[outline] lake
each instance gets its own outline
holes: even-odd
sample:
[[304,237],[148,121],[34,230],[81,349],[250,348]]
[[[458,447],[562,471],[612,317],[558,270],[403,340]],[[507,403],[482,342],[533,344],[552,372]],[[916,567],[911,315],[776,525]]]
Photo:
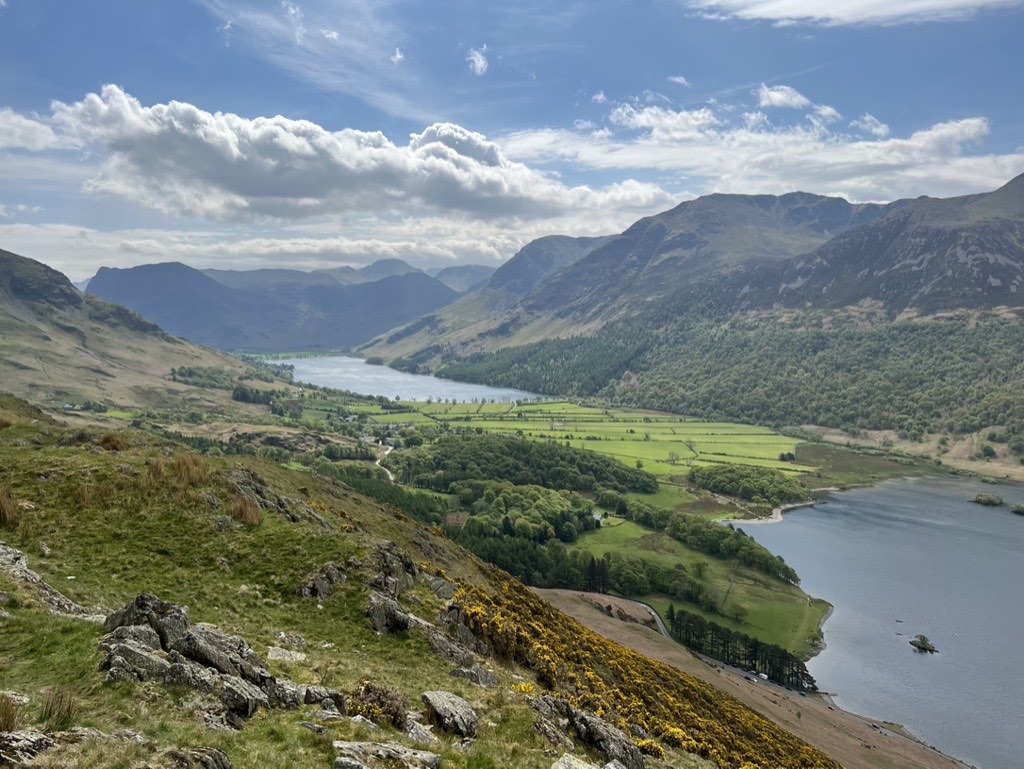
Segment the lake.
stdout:
[[[747,527],[747,532],[798,570],[805,591],[828,600],[836,608],[824,627],[826,649],[807,664],[822,691],[834,692],[837,706],[874,718],[901,723],[926,743],[985,769],[1020,769],[1024,764],[1024,666],[1020,654],[1024,635],[1024,517],[1010,513],[1009,506],[1024,501],[1024,486],[1017,484],[988,485],[976,480],[950,477],[890,481],[871,488],[832,494],[824,505],[788,512],[781,523]],[[927,635],[940,652],[933,655],[916,652],[907,642],[917,634]],[[1000,508],[984,507],[968,501],[980,492],[1002,496],[1007,504]]]
[[401,372],[382,365],[369,365],[362,359],[342,356],[291,359],[278,362],[294,365],[294,381],[350,391],[359,394],[417,401],[454,399],[459,402],[470,402],[481,399],[508,402],[519,400],[536,400],[538,396],[524,391],[508,388],[498,388],[449,380],[431,376]]

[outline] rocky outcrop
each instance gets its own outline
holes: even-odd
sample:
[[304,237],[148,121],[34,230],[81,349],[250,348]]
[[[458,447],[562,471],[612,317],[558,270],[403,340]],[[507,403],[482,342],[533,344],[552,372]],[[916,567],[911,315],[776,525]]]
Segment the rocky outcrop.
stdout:
[[19,731],[0,733],[0,767],[10,766],[15,767],[26,765],[42,752],[51,748],[56,744],[51,736],[32,729]]
[[334,528],[330,521],[303,501],[286,497],[273,490],[259,474],[247,468],[235,467],[227,475],[225,480],[239,496],[249,500],[262,510],[276,513],[294,523],[309,521],[328,529]]
[[375,555],[376,564],[379,573],[371,579],[371,586],[396,598],[414,586],[419,569],[410,555],[391,542],[383,542],[377,548]]
[[0,574],[4,574],[16,583],[40,599],[53,614],[78,618],[97,623],[102,622],[103,614],[85,608],[72,601],[46,583],[40,575],[28,567],[28,560],[23,552],[0,542]]
[[551,769],[600,769],[602,768],[590,763],[582,760],[570,754],[566,753],[561,756],[551,767]]
[[451,672],[451,676],[466,679],[479,686],[486,688],[496,688],[499,684],[499,678],[494,672],[478,664],[475,664],[470,667],[457,668]]
[[337,756],[333,769],[374,769],[397,766],[407,767],[411,769],[438,769],[441,765],[441,756],[434,753],[407,748],[395,743],[382,743],[335,741],[333,746]]
[[215,748],[195,748],[186,750],[173,750],[168,752],[167,756],[174,764],[175,769],[232,769],[232,766],[226,754]]
[[464,615],[461,607],[452,603],[442,615],[439,621],[439,625],[444,628],[451,637],[461,645],[482,656],[491,656],[491,648],[486,642],[475,635],[466,624]]
[[337,586],[347,581],[347,575],[341,567],[335,564],[328,564],[317,574],[312,577],[300,588],[299,593],[303,598],[314,600],[324,600],[334,593]]
[[575,707],[563,700],[547,695],[530,699],[530,703],[540,716],[534,728],[556,745],[563,739],[571,744],[566,729],[571,728],[582,743],[595,750],[609,762],[619,762],[624,769],[644,769],[644,759],[639,750],[625,732],[590,712]]
[[441,691],[430,691],[423,693],[422,698],[427,710],[428,719],[444,731],[453,734],[463,737],[475,737],[479,728],[479,720],[471,705],[464,699],[452,693]]
[[402,609],[394,599],[386,595],[378,593],[370,593],[367,613],[371,620],[375,631],[379,633],[395,633],[411,629],[424,623]]

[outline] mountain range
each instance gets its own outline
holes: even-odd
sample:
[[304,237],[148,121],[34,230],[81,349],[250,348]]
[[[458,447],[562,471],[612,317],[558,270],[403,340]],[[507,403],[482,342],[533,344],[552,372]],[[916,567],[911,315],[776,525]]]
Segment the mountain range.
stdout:
[[434,278],[400,260],[383,260],[358,270],[350,267],[314,272],[280,269],[247,270],[200,270],[178,263],[146,265],[127,269],[101,268],[88,284],[88,292],[105,300],[127,306],[176,335],[220,349],[265,352],[341,350],[363,342],[388,329],[451,303],[461,294],[446,284],[471,287],[489,273],[489,268],[472,265],[440,269]]

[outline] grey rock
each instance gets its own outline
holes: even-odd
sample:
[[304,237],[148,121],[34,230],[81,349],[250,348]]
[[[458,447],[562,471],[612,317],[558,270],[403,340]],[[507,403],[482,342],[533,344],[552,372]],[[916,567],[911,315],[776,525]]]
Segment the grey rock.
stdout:
[[418,744],[427,746],[435,744],[439,742],[438,738],[429,727],[416,721],[409,719],[406,723],[403,731],[409,739]]
[[450,637],[438,628],[431,626],[424,629],[428,642],[436,655],[461,667],[473,666],[475,660],[474,654],[467,648]]
[[582,760],[570,754],[566,753],[561,756],[551,767],[551,769],[602,769],[591,763]]
[[267,659],[273,661],[279,661],[292,663],[306,661],[306,656],[304,653],[278,647],[268,647],[267,654]]
[[162,650],[160,638],[156,631],[149,625],[135,625],[133,626],[121,626],[116,628],[111,632],[102,637],[99,643],[102,647],[108,650],[120,643],[130,642],[138,646],[155,650]]
[[172,652],[171,657],[172,661],[164,677],[165,684],[180,686],[209,694],[214,692],[220,677],[214,670],[189,660],[176,653]]
[[601,769],[627,769],[620,761],[616,760],[612,760],[604,765]]
[[299,651],[305,651],[307,643],[305,639],[299,634],[282,631],[277,631],[274,635],[281,645],[292,650]]
[[444,731],[464,737],[475,737],[479,728],[479,720],[472,707],[466,700],[450,692],[438,691],[429,691],[422,694],[422,699],[427,709],[428,719],[437,725]]
[[307,685],[304,700],[305,704],[320,704],[325,700],[330,699],[330,692],[326,687],[315,685]]
[[372,580],[371,585],[390,594],[396,598],[414,586],[418,570],[416,563],[407,553],[391,542],[384,542],[378,546],[375,558],[380,573]]
[[335,769],[369,769],[388,766],[398,765],[412,769],[438,769],[441,765],[441,756],[433,753],[407,748],[396,743],[382,743],[335,741],[333,746],[337,756],[334,765]]
[[271,705],[275,707],[282,707],[288,709],[296,709],[305,703],[306,686],[279,679],[270,678],[261,688],[267,695]]
[[167,753],[167,757],[173,761],[176,769],[232,769],[232,765],[226,754],[217,749],[204,747],[182,750],[172,750]]
[[192,627],[187,634],[174,644],[173,649],[188,658],[215,669],[227,675],[239,676],[252,683],[260,685],[267,681],[270,676],[263,661],[242,637],[227,634],[212,626],[204,624],[197,624]]
[[316,600],[324,600],[334,593],[337,586],[347,581],[347,576],[343,569],[335,564],[328,564],[323,570],[311,578],[300,588],[299,593],[301,597]]
[[328,729],[318,724],[307,721],[300,721],[299,726],[307,729],[315,734],[322,735],[327,733]]
[[226,675],[221,677],[222,684],[220,699],[229,712],[243,718],[248,718],[255,714],[260,707],[269,708],[269,701],[267,695],[260,689],[239,677]]
[[379,731],[380,727],[378,725],[361,715],[357,715],[350,718],[350,720],[354,726],[360,726],[373,731]]
[[490,656],[491,650],[486,642],[476,637],[466,624],[464,615],[460,607],[453,604],[441,615],[440,623],[457,642],[474,652],[483,656]]
[[28,567],[28,560],[23,552],[0,542],[0,574],[4,574],[40,599],[50,612],[58,615],[71,616],[90,621],[102,622],[102,617],[72,601],[49,585],[39,574]]
[[9,699],[18,707],[24,707],[30,704],[31,701],[29,697],[12,690],[4,690],[0,692],[0,697],[5,697]]
[[372,591],[369,598],[368,614],[375,630],[380,633],[395,633],[411,629],[416,623],[410,614],[404,611],[393,598]]
[[168,661],[149,648],[137,645],[129,641],[113,645],[101,665],[102,670],[112,671],[111,680],[123,680],[127,675],[141,681],[145,681],[163,678],[171,665]]
[[111,632],[121,627],[132,626],[149,626],[158,634],[162,648],[169,651],[189,630],[191,623],[187,607],[166,602],[155,596],[147,594],[141,594],[125,607],[108,616],[104,624],[107,630]]
[[452,676],[466,679],[479,686],[486,688],[495,688],[500,684],[498,676],[492,671],[478,664],[468,668],[458,668],[450,672]]
[[570,706],[567,710],[567,717],[583,743],[595,749],[608,761],[618,760],[627,769],[644,769],[645,763],[640,751],[623,731],[594,715]]
[[440,577],[434,576],[427,577],[427,583],[436,596],[444,600],[448,600],[452,599],[457,589],[455,585]]
[[54,746],[54,740],[49,736],[36,730],[26,730],[0,733],[0,767],[10,766],[15,767],[26,765],[42,752]]

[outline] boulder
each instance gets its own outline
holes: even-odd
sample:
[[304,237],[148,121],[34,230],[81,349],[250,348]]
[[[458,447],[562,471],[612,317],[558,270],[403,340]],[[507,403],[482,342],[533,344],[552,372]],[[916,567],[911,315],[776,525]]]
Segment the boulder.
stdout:
[[271,678],[263,684],[262,689],[267,695],[271,705],[288,709],[296,709],[305,703],[306,691],[306,685],[297,684],[284,680]]
[[293,663],[306,661],[306,657],[305,653],[282,648],[280,647],[272,646],[267,648],[267,659],[271,661],[277,661]]
[[245,640],[238,636],[227,634],[212,626],[204,624],[197,624],[190,629],[188,633],[174,644],[173,649],[188,658],[228,675],[237,676],[257,685],[261,685],[271,677],[264,662]]
[[427,709],[428,718],[444,731],[463,737],[475,737],[479,728],[479,720],[468,701],[452,693],[441,691],[429,691],[422,694],[422,699]]
[[37,730],[29,729],[27,730],[0,733],[0,767],[10,766],[15,767],[29,764],[37,755],[54,746],[55,742],[51,737]]
[[476,664],[468,668],[458,668],[450,672],[452,676],[466,679],[479,686],[486,688],[496,688],[499,684],[499,678],[494,672],[478,664]]
[[347,576],[341,567],[334,564],[328,564],[323,570],[311,578],[300,588],[299,593],[301,597],[314,600],[322,600],[328,598],[335,590],[336,586],[347,582]]
[[602,769],[591,763],[582,760],[570,754],[566,753],[561,756],[551,767],[551,769]]
[[109,651],[114,646],[120,643],[130,642],[137,646],[158,651],[162,649],[160,638],[156,631],[148,625],[121,626],[101,637],[99,645]]
[[232,769],[232,765],[226,754],[217,749],[203,747],[184,750],[172,750],[167,753],[167,757],[174,762],[175,769]]
[[121,627],[140,626],[150,626],[159,636],[161,647],[166,650],[173,648],[176,642],[187,634],[191,624],[187,607],[166,602],[153,595],[141,594],[131,603],[107,617],[104,624],[109,633]]
[[411,629],[417,624],[411,615],[404,611],[394,599],[388,596],[371,592],[369,599],[368,614],[375,630],[380,633],[395,633]]
[[595,749],[608,761],[618,761],[627,769],[644,769],[645,764],[642,754],[632,741],[623,731],[591,713],[568,706],[567,717],[583,743]]
[[269,700],[265,692],[248,682],[238,677],[225,675],[221,677],[222,687],[220,693],[220,699],[229,712],[243,718],[248,718],[255,714],[260,707],[269,708]]
[[439,742],[438,738],[429,727],[412,719],[408,719],[405,725],[404,732],[409,739],[418,744],[423,745],[432,745]]
[[454,597],[457,587],[453,584],[442,578],[437,576],[427,577],[427,583],[436,596],[444,600],[450,600]]
[[220,677],[215,671],[185,658],[176,652],[172,652],[170,665],[164,676],[165,684],[180,686],[209,694],[214,692]]
[[396,765],[416,769],[438,769],[441,765],[441,756],[433,753],[407,748],[396,743],[382,743],[335,741],[333,746],[337,756],[333,769],[371,769],[375,767],[388,767]]
[[130,641],[111,646],[107,656],[101,664],[101,670],[108,670],[108,679],[112,681],[133,678],[140,681],[145,681],[163,678],[170,666],[169,662],[150,648],[139,646]]

